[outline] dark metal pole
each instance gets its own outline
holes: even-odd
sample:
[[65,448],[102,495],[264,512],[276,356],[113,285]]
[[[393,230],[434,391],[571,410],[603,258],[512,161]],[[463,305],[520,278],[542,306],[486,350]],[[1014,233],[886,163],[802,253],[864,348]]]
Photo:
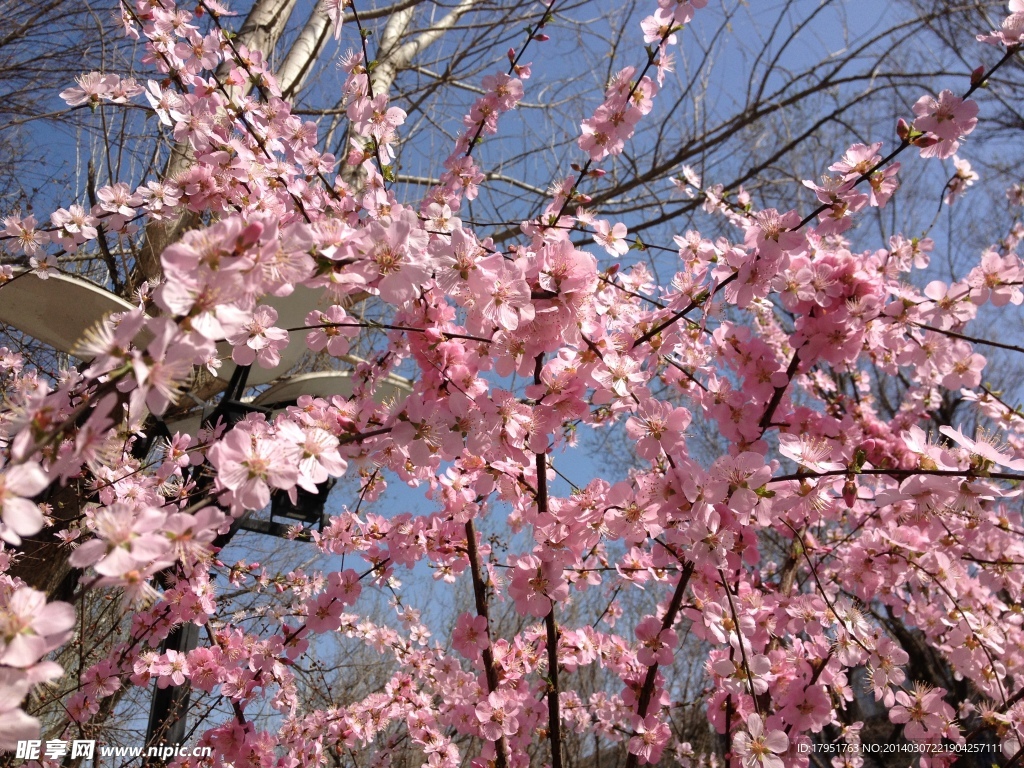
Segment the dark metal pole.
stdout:
[[[185,736],[187,723],[187,712],[190,699],[190,686],[187,681],[182,685],[170,685],[165,688],[154,689],[145,743],[146,752],[143,756],[143,766],[161,766],[167,761],[159,754],[149,756],[148,749],[157,745],[180,746]],[[190,621],[174,627],[162,644],[163,653],[172,650],[185,654],[197,647],[199,627]],[[245,389],[250,366],[237,366],[220,402],[206,423],[211,425],[218,417],[226,414],[232,402],[240,399]],[[235,530],[233,526],[226,539],[230,538]],[[222,547],[226,541],[216,542]]]
[[[179,746],[184,739],[186,731],[186,719],[190,696],[190,686],[187,681],[184,685],[170,685],[165,688],[156,688],[153,697],[145,744],[147,752],[144,756],[143,766],[161,765],[166,762],[159,754],[152,756],[147,755],[149,748],[158,745]],[[162,644],[163,652],[174,650],[184,654],[197,647],[199,627],[192,623],[185,623],[174,628]]]
[[[190,686],[187,681],[183,684],[154,689],[143,757],[143,766],[163,766],[167,761],[158,750],[152,757],[148,753],[149,748],[160,745],[180,747],[186,735],[187,713],[190,700]],[[247,382],[250,366],[238,366],[233,373],[227,389],[218,405],[206,422],[210,426],[220,417],[226,417],[228,430],[233,427]],[[297,505],[287,505],[288,509],[299,513],[306,512],[304,522],[312,522],[313,512],[319,529],[323,530],[325,501],[336,481],[332,478],[318,486],[316,494],[299,490]],[[214,550],[224,548],[238,530],[245,529],[283,537],[288,530],[288,526],[271,521],[262,525],[256,525],[259,521],[247,521],[248,514],[234,521],[227,532],[216,537],[213,543]],[[163,653],[172,650],[185,654],[198,646],[199,627],[190,621],[174,628],[162,644]],[[242,406],[247,410],[264,410],[254,406]]]

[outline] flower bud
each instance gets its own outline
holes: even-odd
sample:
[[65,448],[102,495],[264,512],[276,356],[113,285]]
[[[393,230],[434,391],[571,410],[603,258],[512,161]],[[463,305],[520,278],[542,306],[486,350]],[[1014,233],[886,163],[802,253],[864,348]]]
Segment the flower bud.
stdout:
[[910,134],[910,127],[904,118],[900,118],[897,123],[897,127],[896,129],[897,135],[901,140],[906,141]]
[[857,488],[855,480],[851,477],[848,477],[843,485],[842,495],[844,502],[848,508],[852,508],[857,498]]

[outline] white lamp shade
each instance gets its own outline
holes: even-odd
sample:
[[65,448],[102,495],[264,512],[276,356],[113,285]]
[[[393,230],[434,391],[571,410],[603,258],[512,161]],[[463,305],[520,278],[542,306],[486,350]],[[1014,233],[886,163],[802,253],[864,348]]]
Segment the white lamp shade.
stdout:
[[[326,371],[300,374],[280,380],[251,400],[246,399],[246,403],[276,411],[286,404],[294,403],[301,395],[308,395],[328,399],[334,396],[349,398],[354,390],[350,373],[346,371]],[[377,385],[374,395],[376,402],[399,398],[412,391],[412,383],[406,379],[391,375]],[[179,432],[196,435],[206,414],[200,410],[177,420],[168,422],[167,426],[171,433]]]
[[[345,371],[325,371],[301,374],[281,380],[252,400],[254,405],[272,408],[278,404],[295,402],[303,394],[327,399],[333,396],[350,397],[353,391],[351,375]],[[397,399],[411,391],[411,383],[396,376],[390,376],[377,385],[374,397],[379,403],[389,399]]]
[[70,353],[86,332],[110,314],[135,309],[133,305],[116,295],[84,279],[62,274],[43,279],[23,272],[16,278],[0,287],[0,320],[64,353]]
[[[18,277],[0,287],[0,320],[64,353],[70,353],[87,331],[113,313],[134,310],[134,306],[120,297],[84,279],[62,274],[44,280],[20,270]],[[329,398],[334,396],[351,397],[353,390],[351,375],[345,371],[324,371],[300,374],[282,379],[253,399],[254,405],[270,408],[295,401],[302,395]],[[303,327],[307,313],[315,309],[327,310],[331,302],[326,292],[299,286],[289,297],[266,297],[263,302],[278,310],[277,326],[285,329]],[[305,339],[306,331],[292,331],[289,346],[282,352],[280,364],[271,370],[253,364],[247,382],[250,387],[278,380],[300,360],[306,350]],[[374,398],[379,402],[399,398],[411,391],[411,381],[392,375],[377,385]],[[171,430],[197,434],[204,414],[195,413],[168,425]],[[225,341],[218,345],[221,356],[227,359],[218,372],[218,378],[229,381],[236,366],[230,360],[231,348]]]

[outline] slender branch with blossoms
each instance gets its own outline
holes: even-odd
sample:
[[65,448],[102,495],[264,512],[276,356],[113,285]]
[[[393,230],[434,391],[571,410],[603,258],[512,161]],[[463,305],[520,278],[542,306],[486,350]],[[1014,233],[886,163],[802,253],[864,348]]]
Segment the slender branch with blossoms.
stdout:
[[[663,285],[643,263],[605,268],[569,236],[581,229],[612,259],[630,253],[627,225],[585,209],[584,179],[602,180],[596,164],[620,154],[666,89],[671,53],[705,2],[660,0],[633,35],[647,62],[612,75],[601,104],[580,126],[576,175],[553,183],[549,205],[507,247],[463,213],[485,179],[473,151],[523,99],[532,65],[521,63],[527,43],[544,41],[556,4],[548,2],[503,71],[485,77],[439,178],[423,200],[400,200],[392,182],[408,113],[372,87],[368,32],[354,7],[360,50],[342,57],[350,148],[336,177],[334,157],[319,150],[317,126],[294,115],[264,58],[233,40],[210,0],[199,3],[209,23],[170,0],[138,0],[123,7],[127,35],[137,38],[152,80],[89,72],[61,94],[70,106],[122,107],[142,98],[193,162],[175,178],[89,187],[89,205],[68,201],[42,227],[33,215],[4,218],[0,299],[29,280],[52,278],[76,250],[111,255],[107,237],[136,244],[142,223],[193,213],[195,226],[159,253],[162,281],[84,335],[74,353],[85,363],[53,381],[31,371],[17,352],[0,348],[0,750],[45,734],[60,739],[100,729],[129,690],[186,686],[209,706],[194,732],[213,757],[176,757],[176,766],[328,765],[355,751],[382,765],[395,758],[443,768],[583,763],[580,734],[624,745],[627,768],[686,756],[671,727],[685,696],[677,661],[701,659],[699,701],[730,768],[805,768],[812,741],[861,739],[852,700],[865,693],[936,768],[951,764],[955,746],[992,731],[1013,766],[1024,743],[1023,537],[1018,485],[1024,478],[1024,421],[1009,395],[982,383],[989,362],[976,347],[1021,348],[967,331],[980,314],[1024,305],[1024,272],[1013,233],[984,251],[958,277],[914,287],[935,243],[896,234],[880,245],[853,225],[899,193],[897,156],[916,146],[923,162],[952,158],[982,117],[970,95],[1021,51],[1024,6],[1013,0],[1002,30],[980,37],[1006,54],[972,76],[965,93],[922,94],[884,157],[881,142],[851,144],[810,188],[820,204],[810,215],[729,203],[720,185],[704,184],[705,207],[732,236],[688,231],[656,250],[674,263]],[[10,572],[26,541],[43,531],[49,502],[76,487],[90,489],[58,534],[81,577],[71,599],[114,594],[129,632],[111,634],[77,672],[60,719],[46,712],[47,693],[64,672],[49,656],[72,644],[77,607],[31,587]],[[186,434],[168,418],[200,370],[277,368],[296,349],[353,369],[351,396],[307,396]],[[316,565],[279,574],[228,556],[241,520],[287,498],[293,504],[345,475],[358,478],[358,497],[310,534]],[[582,432],[622,431],[636,462],[625,478],[570,482],[564,461]],[[341,642],[379,657],[384,681],[375,691],[325,678],[317,697],[304,695],[323,648]],[[943,393],[957,392],[993,431],[936,423]],[[381,500],[389,482],[427,489],[428,511],[396,511]],[[297,323],[282,321],[277,302],[303,290],[325,298]],[[447,616],[433,592],[464,582],[473,600]],[[222,582],[259,601],[259,622],[231,610]],[[982,179],[957,157],[947,204]],[[207,628],[199,647],[170,648],[166,638],[191,623]],[[688,430],[710,426],[725,447],[711,456]],[[943,665],[919,680],[918,643]],[[886,408],[883,377],[900,382],[900,402]],[[387,597],[393,614],[371,616],[371,592]],[[339,38],[344,1],[323,6]],[[358,340],[373,348],[364,360],[351,354]]]

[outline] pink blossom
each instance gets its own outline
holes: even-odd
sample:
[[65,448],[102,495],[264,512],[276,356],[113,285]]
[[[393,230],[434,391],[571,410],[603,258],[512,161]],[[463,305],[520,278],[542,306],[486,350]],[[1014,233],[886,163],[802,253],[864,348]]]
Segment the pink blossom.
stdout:
[[31,681],[28,675],[22,671],[6,667],[0,667],[0,749],[10,751],[16,750],[18,742],[38,738],[40,723],[38,719],[27,714],[19,707],[31,688]]
[[37,221],[34,215],[30,215],[23,217],[13,215],[5,217],[2,221],[4,228],[4,233],[15,240],[18,246],[28,254],[34,256],[39,254],[41,248],[49,243],[49,238],[47,234],[37,228]]
[[[754,209],[766,178],[709,155],[700,173],[682,165],[671,184],[697,219],[648,218],[608,191],[645,181],[627,160],[597,169],[643,129],[673,139],[678,120],[651,121],[656,99],[679,97],[671,50],[705,0],[655,0],[622,42],[646,40],[648,55],[615,72],[575,138],[573,170],[555,168],[546,198],[536,158],[505,158],[528,176],[506,188],[501,147],[479,153],[476,140],[499,133],[502,115],[521,104],[531,68],[514,49],[494,72],[461,72],[472,94],[461,116],[415,100],[418,130],[453,129],[427,163],[410,162],[396,132],[409,116],[386,95],[393,23],[365,18],[370,51],[341,55],[337,143],[347,150],[340,173],[316,125],[283,94],[275,59],[217,23],[226,9],[211,0],[196,8],[139,0],[121,16],[154,80],[93,73],[62,94],[70,105],[108,108],[145,94],[150,126],[187,151],[187,162],[167,179],[108,177],[49,215],[5,217],[0,307],[21,287],[81,269],[120,285],[136,308],[107,317],[74,346],[82,365],[35,368],[31,352],[0,348],[0,539],[0,748],[37,734],[40,725],[19,706],[33,687],[61,674],[49,654],[67,655],[75,613],[15,579],[31,568],[17,548],[52,512],[56,555],[86,572],[75,595],[120,591],[123,632],[83,639],[85,658],[54,734],[90,733],[126,685],[190,686],[224,700],[195,735],[220,765],[319,765],[329,749],[384,764],[418,758],[432,768],[494,763],[502,741],[512,768],[543,752],[549,705],[567,730],[626,748],[638,763],[664,763],[677,694],[733,745],[732,760],[750,768],[802,764],[801,749],[824,730],[854,746],[861,730],[838,717],[864,680],[907,739],[962,741],[958,720],[993,726],[1009,752],[1020,747],[1024,701],[1001,709],[1020,681],[1024,543],[1014,473],[1024,468],[1024,419],[1009,395],[983,388],[990,356],[970,339],[997,341],[1024,295],[1023,223],[991,233],[991,245],[943,281],[908,273],[928,267],[932,240],[895,234],[881,244],[865,224],[899,192],[898,168],[880,142],[840,147],[803,187],[770,186],[778,208]],[[346,373],[266,415],[185,430],[217,387],[193,375],[218,368],[226,339],[236,365],[279,366],[291,332],[301,331],[316,362]],[[978,106],[947,91],[917,101],[914,126],[899,122],[900,148],[953,159],[947,202],[984,181],[954,151],[975,126]],[[266,564],[240,561],[238,547],[221,547],[245,513],[319,490],[343,477],[309,543],[276,543]],[[947,661],[970,697],[907,684],[901,627]],[[379,684],[350,686],[316,657],[331,645],[383,663]],[[933,444],[924,432],[956,388],[968,421],[990,424],[993,435],[941,428],[955,446]],[[986,41],[1013,47],[1022,39],[1024,0],[1010,0],[1010,17]],[[573,454],[609,450],[623,471],[588,479]],[[159,647],[175,625],[204,625],[202,647],[187,651]],[[706,680],[677,679],[677,625],[694,635],[686,650]],[[312,26],[339,35],[348,2],[319,2]],[[654,238],[630,264],[611,263],[630,252],[624,217]],[[173,237],[154,254],[129,252],[164,228]],[[704,765],[684,742],[671,751],[683,768]],[[470,592],[490,607],[446,617]],[[530,46],[547,39],[546,17],[530,23]],[[303,696],[311,670],[330,698]],[[798,212],[786,200],[810,188],[814,200]],[[577,247],[589,230],[603,257]],[[553,662],[564,672],[557,697],[550,681]],[[726,188],[725,165],[746,181]],[[835,768],[857,768],[850,751]],[[478,532],[476,560],[465,545]]]
[[20,668],[29,668],[52,650],[63,644],[70,636],[76,621],[75,611],[69,604],[61,602],[47,602],[45,594],[29,587],[21,587],[8,594],[0,603],[0,664]]
[[562,568],[554,562],[544,561],[533,555],[518,558],[508,591],[515,602],[516,608],[520,613],[537,617],[545,616],[552,610],[552,602],[559,602],[568,596],[568,586],[563,576]]
[[637,660],[646,666],[661,665],[670,665],[673,660],[673,649],[678,641],[676,633],[673,629],[663,629],[660,621],[652,616],[646,616],[636,627],[636,635],[641,644],[641,648],[637,653]]
[[388,107],[388,97],[384,94],[378,94],[373,99],[356,101],[349,107],[349,115],[353,120],[356,128],[362,135],[370,135],[379,140],[389,139],[395,129],[405,121],[406,115],[405,111],[397,107]]
[[604,220],[594,222],[595,239],[611,256],[624,255],[629,251],[629,245],[625,239],[628,233],[625,225],[621,223],[610,224]]
[[235,503],[246,509],[262,509],[270,502],[270,488],[287,489],[293,488],[298,479],[298,460],[300,453],[298,447],[267,436],[258,436],[240,425],[231,431],[207,453],[216,470],[218,484],[231,492],[231,497]]
[[333,30],[333,36],[335,40],[340,40],[344,14],[344,9],[348,4],[348,0],[328,0],[325,4],[325,9],[329,19],[331,21]]
[[172,91],[162,89],[159,84],[150,79],[147,83],[145,94],[147,99],[163,124],[170,126],[177,122],[185,119],[186,106],[180,96]]
[[338,478],[345,473],[347,463],[339,453],[339,440],[327,430],[317,427],[302,427],[291,421],[283,419],[277,422],[277,435],[281,440],[291,442],[298,450],[300,455],[298,467],[299,471],[298,483],[308,491],[315,494],[317,484],[326,482],[330,478]]
[[176,686],[183,685],[191,670],[186,655],[176,650],[167,650],[163,656],[163,661],[157,665],[158,680],[156,685],[160,688],[165,688],[172,684]]
[[453,647],[467,658],[474,659],[478,656],[480,651],[488,647],[490,642],[487,631],[487,620],[482,616],[463,613],[459,618],[452,636]]
[[671,736],[671,732],[667,724],[663,723],[653,714],[643,718],[634,715],[633,722],[634,735],[630,738],[628,746],[630,753],[637,755],[639,764],[654,764],[659,762],[663,751]]
[[9,544],[16,545],[21,544],[21,537],[34,535],[42,529],[44,518],[38,506],[31,499],[47,487],[49,480],[39,464],[35,462],[27,462],[23,464],[0,466],[0,512],[3,522],[3,528],[0,532],[0,537]]
[[868,173],[881,159],[879,152],[883,142],[877,142],[869,146],[859,143],[851,145],[840,161],[828,167],[830,171],[842,173],[845,179],[856,178]]
[[873,172],[869,179],[870,193],[869,204],[874,207],[884,207],[895,192],[899,185],[896,175],[901,167],[899,163],[893,163],[886,168]]
[[528,322],[535,317],[535,310],[531,300],[530,290],[521,269],[502,264],[496,274],[478,269],[470,277],[470,288],[482,297],[481,312],[484,319],[488,322],[510,331],[516,330],[522,322]]
[[780,717],[797,732],[808,731],[819,732],[823,726],[831,722],[832,708],[832,702],[825,688],[820,685],[810,685],[805,687],[798,685],[794,685],[785,699],[784,704],[779,713]]
[[965,342],[952,344],[954,350],[951,361],[942,367],[944,371],[948,364],[949,371],[945,373],[942,380],[943,386],[951,389],[970,388],[977,387],[981,382],[981,377],[987,361],[982,355],[972,352],[970,346]]
[[784,434],[779,437],[780,453],[806,468],[816,472],[826,472],[840,469],[844,466],[840,462],[827,461],[832,452],[832,447],[827,440],[813,436]]
[[228,340],[232,345],[232,360],[239,365],[250,365],[254,362],[265,368],[272,368],[280,364],[280,353],[289,343],[289,333],[284,329],[273,326],[278,318],[278,313],[272,306],[260,305],[253,311],[252,319],[236,332],[228,336]]
[[1002,45],[1008,47],[1020,44],[1024,39],[1024,5],[1018,0],[1009,0],[1008,6],[1010,13],[1003,21],[999,30],[992,31],[989,35],[977,34],[977,40],[995,45]]
[[149,330],[155,337],[146,348],[146,357],[136,352],[133,356],[133,368],[139,388],[137,396],[144,396],[146,405],[153,414],[161,414],[178,399],[179,389],[191,374],[197,351],[180,329],[170,318],[155,318],[149,325]]
[[504,693],[493,691],[488,695],[487,699],[479,704],[476,709],[476,716],[480,723],[480,731],[483,738],[495,742],[503,736],[513,736],[519,731],[519,722],[515,716],[519,709],[518,704]]
[[74,252],[79,244],[97,238],[97,219],[87,213],[81,205],[74,204],[65,209],[59,209],[50,215],[51,222],[57,230],[54,235],[68,252]]
[[1014,459],[1009,457],[995,445],[990,442],[989,436],[983,433],[978,439],[972,440],[964,435],[959,427],[955,430],[947,426],[941,426],[939,430],[942,434],[964,447],[971,454],[994,464],[1018,471],[1024,471],[1024,459]]
[[930,739],[941,735],[944,725],[945,709],[949,708],[941,699],[945,692],[942,688],[931,689],[916,683],[912,692],[898,691],[895,696],[896,705],[889,711],[889,717],[892,722],[904,725],[904,733],[907,738],[913,740]]
[[126,217],[132,217],[135,213],[135,209],[141,202],[140,198],[132,194],[127,184],[120,182],[115,184],[99,188],[96,192],[99,208],[104,211]]
[[979,178],[978,174],[973,171],[970,163],[954,155],[953,160],[956,171],[955,175],[951,178],[947,184],[948,192],[944,200],[947,205],[951,205],[957,198],[965,193],[967,189],[975,183]]
[[978,106],[974,101],[961,99],[948,90],[943,90],[937,99],[927,95],[920,98],[912,108],[917,116],[914,125],[918,130],[930,133],[939,139],[938,143],[921,149],[920,153],[924,157],[937,157],[942,160],[953,155],[960,146],[959,140],[973,131],[977,124]]
[[387,225],[373,221],[367,228],[362,247],[367,260],[361,267],[366,270],[367,280],[379,279],[376,286],[382,300],[398,305],[414,297],[418,289],[428,278],[427,248],[428,236],[419,226],[414,212],[404,208],[401,213],[397,213]]
[[95,510],[92,515],[92,528],[96,536],[80,545],[71,555],[68,562],[77,567],[92,567],[103,576],[116,578],[135,570],[148,567],[154,564],[165,566],[171,564],[169,540],[161,532],[167,517],[166,513],[156,508],[135,509],[126,504],[118,503],[111,506]]
[[780,257],[783,253],[797,250],[803,244],[803,235],[792,229],[801,220],[797,211],[789,211],[782,215],[776,209],[767,209],[757,213],[754,218],[755,224],[747,228],[746,241],[748,246],[757,248],[762,258],[773,260]]
[[684,408],[679,408],[652,398],[641,400],[636,414],[628,419],[625,426],[627,435],[636,442],[637,454],[649,460],[655,460],[661,450],[670,455],[683,440],[686,427],[690,424],[691,414]]
[[967,283],[972,289],[972,299],[977,303],[991,302],[994,306],[1001,307],[1011,303],[1019,306],[1024,300],[1024,294],[1018,284],[1024,274],[1019,258],[1013,254],[1002,256],[991,248],[982,253],[981,263],[968,274]]
[[789,739],[784,731],[774,730],[766,732],[761,717],[756,714],[751,714],[746,719],[747,730],[737,732],[733,738],[733,749],[745,768],[784,768],[784,761],[778,756],[789,750]]
[[77,87],[69,88],[61,92],[60,96],[71,107],[87,104],[94,106],[106,99],[111,98],[120,79],[115,75],[105,75],[98,72],[89,72],[76,77]]
[[639,369],[639,365],[637,361],[628,356],[615,353],[607,353],[603,359],[604,366],[593,374],[596,382],[619,397],[625,397],[629,395],[631,386],[635,383],[644,381],[644,375]]

